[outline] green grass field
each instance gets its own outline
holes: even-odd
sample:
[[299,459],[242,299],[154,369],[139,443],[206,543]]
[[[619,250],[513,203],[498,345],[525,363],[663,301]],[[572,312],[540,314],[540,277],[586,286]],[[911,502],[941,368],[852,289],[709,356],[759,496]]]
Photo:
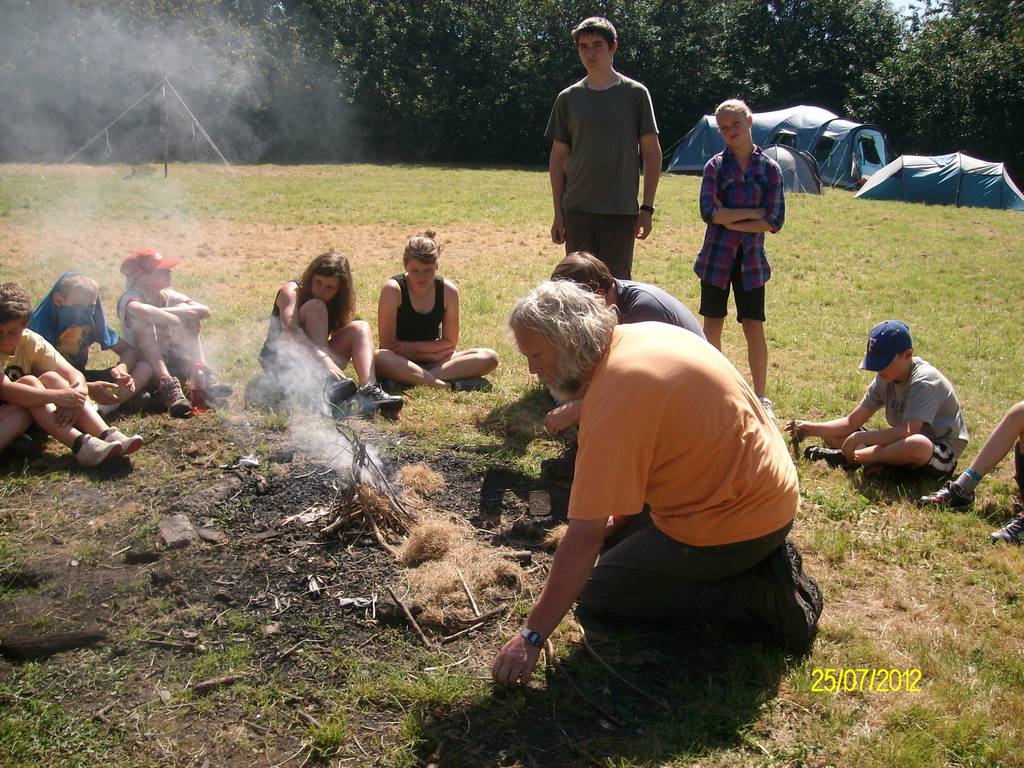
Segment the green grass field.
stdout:
[[[826,607],[813,655],[797,662],[725,639],[717,649],[683,634],[646,630],[602,641],[602,657],[672,705],[667,714],[609,678],[572,645],[558,651],[583,689],[612,699],[625,727],[611,730],[553,673],[526,692],[494,693],[484,678],[500,636],[448,654],[427,654],[402,633],[392,634],[372,661],[341,650],[321,662],[320,701],[334,713],[317,727],[289,725],[293,748],[265,765],[275,765],[303,742],[312,746],[290,765],[423,765],[439,740],[447,745],[440,765],[765,766],[1024,766],[1024,651],[1023,550],[989,545],[985,535],[1009,516],[1012,467],[1006,461],[982,486],[973,512],[922,511],[907,501],[929,486],[898,487],[799,462],[804,506],[793,532],[826,595]],[[412,391],[399,422],[378,425],[389,441],[429,455],[445,451],[536,476],[540,460],[558,449],[542,432],[543,403],[503,324],[513,300],[547,276],[562,253],[549,239],[550,207],[546,172],[527,170],[352,165],[240,168],[237,178],[215,166],[172,166],[170,172],[129,175],[126,167],[0,166],[0,275],[41,297],[62,270],[83,270],[99,280],[109,313],[122,286],[117,264],[132,249],[146,245],[181,257],[174,284],[215,309],[204,338],[225,379],[241,384],[252,375],[276,288],[328,246],[350,255],[357,283],[359,315],[375,324],[377,290],[385,278],[399,271],[405,236],[429,226],[442,242],[441,271],[462,287],[462,346],[494,346],[503,357],[490,394],[449,396]],[[774,275],[768,286],[769,391],[780,419],[832,417],[853,409],[869,380],[858,368],[868,328],[895,317],[910,324],[917,352],[945,373],[958,391],[972,436],[963,467],[1010,404],[1021,401],[1024,217],[1008,212],[858,201],[841,190],[819,197],[791,195],[784,230],[767,240]],[[0,667],[0,765],[178,765],[124,727],[101,727],[66,694],[71,665],[51,663]],[[696,309],[700,289],[691,268],[704,231],[696,210],[697,178],[668,176],[661,178],[653,235],[636,248],[634,279],[659,284]],[[0,478],[0,566],[10,566],[47,531],[24,524],[25,510],[81,479],[70,474],[14,475]],[[920,691],[819,693],[812,690],[822,669],[920,669]],[[159,415],[132,423],[153,437],[126,486],[142,496],[150,483],[168,482],[159,440],[184,437]],[[271,712],[298,686],[270,672],[245,693],[250,714]],[[209,656],[194,678],[249,663],[242,643]],[[173,726],[152,736],[166,740],[216,705],[205,699],[184,703]],[[95,667],[93,685],[115,689],[133,672],[113,662]],[[730,322],[724,336],[725,353],[746,373],[742,332]],[[153,528],[154,508],[140,500],[130,524]],[[369,721],[383,732],[354,748],[352,736]],[[273,417],[228,414],[264,429],[280,427]],[[79,522],[80,561],[97,559]],[[264,765],[264,755],[247,753],[231,765]],[[312,627],[311,636],[331,638],[330,630]]]

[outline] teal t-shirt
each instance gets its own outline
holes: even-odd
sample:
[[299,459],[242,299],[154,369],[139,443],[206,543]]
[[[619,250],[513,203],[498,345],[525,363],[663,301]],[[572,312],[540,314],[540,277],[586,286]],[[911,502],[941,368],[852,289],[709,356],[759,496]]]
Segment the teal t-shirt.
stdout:
[[570,145],[566,184],[562,200],[563,209],[590,213],[605,214],[635,215],[639,211],[637,199],[640,170],[639,140],[641,136],[658,132],[649,91],[641,83],[620,75],[620,82],[604,91],[586,88],[584,79],[563,90],[556,98],[545,133],[547,139]]

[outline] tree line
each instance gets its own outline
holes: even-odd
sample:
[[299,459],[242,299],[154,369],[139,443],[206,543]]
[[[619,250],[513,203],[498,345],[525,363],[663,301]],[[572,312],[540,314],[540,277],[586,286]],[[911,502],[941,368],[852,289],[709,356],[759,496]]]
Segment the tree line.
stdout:
[[[665,149],[725,97],[741,96],[757,111],[805,103],[884,127],[897,152],[927,154],[961,150],[1024,170],[1020,125],[1024,114],[1024,2],[1020,0],[938,0],[906,19],[886,0],[665,0],[420,0],[127,0],[113,5],[97,0],[0,0],[0,160],[61,159],[106,125],[142,93],[166,76],[229,159],[246,162],[392,161],[540,165],[546,161],[545,125],[555,94],[584,74],[568,33],[581,18],[598,13],[612,19],[621,34],[615,68],[650,87]],[[165,89],[158,89],[82,154],[87,159],[154,160],[166,149],[173,160],[211,157],[194,120]]]

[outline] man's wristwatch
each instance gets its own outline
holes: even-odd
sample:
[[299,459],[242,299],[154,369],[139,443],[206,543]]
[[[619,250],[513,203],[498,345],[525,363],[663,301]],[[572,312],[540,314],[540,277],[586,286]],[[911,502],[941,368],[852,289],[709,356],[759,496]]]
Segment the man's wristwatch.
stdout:
[[540,634],[536,631],[526,627],[520,629],[520,635],[525,639],[528,644],[537,648],[542,648],[544,644],[544,640]]
[[645,211],[653,215],[655,211],[654,205],[648,205],[644,204],[639,207],[641,211]]

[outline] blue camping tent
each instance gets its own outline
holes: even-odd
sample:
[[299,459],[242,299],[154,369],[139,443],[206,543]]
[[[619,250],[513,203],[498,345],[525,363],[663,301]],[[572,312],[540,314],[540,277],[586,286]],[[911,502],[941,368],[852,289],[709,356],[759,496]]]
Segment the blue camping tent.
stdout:
[[1024,211],[1024,197],[1006,172],[1003,164],[983,161],[961,153],[937,156],[901,156],[874,175],[857,194],[857,198],[903,201],[1016,210]]
[[[759,146],[780,144],[808,152],[817,160],[823,182],[832,186],[853,188],[889,162],[893,154],[882,131],[875,126],[858,123],[841,118],[827,110],[810,105],[753,114],[752,139]],[[724,148],[714,115],[705,115],[690,131],[678,145],[666,170],[670,172],[702,172],[707,159]]]

